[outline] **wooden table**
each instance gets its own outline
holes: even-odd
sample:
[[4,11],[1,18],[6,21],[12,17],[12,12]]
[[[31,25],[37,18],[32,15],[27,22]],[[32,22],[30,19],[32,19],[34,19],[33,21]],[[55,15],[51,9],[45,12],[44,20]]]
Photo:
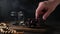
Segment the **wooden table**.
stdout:
[[9,25],[9,28],[12,29],[16,30],[18,32],[16,33],[15,34],[19,33],[17,34],[24,34],[25,31],[30,32],[38,32],[43,33],[47,31],[47,29],[45,28],[41,29],[43,28],[36,29],[38,28],[30,28],[22,26],[15,26],[8,23],[7,25]]
[[33,28],[29,28],[21,26],[11,26],[8,28],[16,30],[18,34],[19,33],[24,34],[24,32],[38,32],[43,33],[47,31],[47,29],[43,28],[45,29],[39,29]]

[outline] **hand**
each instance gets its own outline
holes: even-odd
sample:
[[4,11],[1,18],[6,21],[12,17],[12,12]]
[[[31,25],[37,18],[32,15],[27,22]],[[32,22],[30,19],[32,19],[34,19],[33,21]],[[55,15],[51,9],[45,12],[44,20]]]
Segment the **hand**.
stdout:
[[35,18],[38,19],[39,15],[43,14],[43,11],[41,11],[45,8],[47,10],[42,17],[44,21],[45,20],[46,20],[49,15],[53,12],[60,2],[57,2],[53,1],[55,2],[45,1],[44,2],[40,2],[37,9],[36,8]]

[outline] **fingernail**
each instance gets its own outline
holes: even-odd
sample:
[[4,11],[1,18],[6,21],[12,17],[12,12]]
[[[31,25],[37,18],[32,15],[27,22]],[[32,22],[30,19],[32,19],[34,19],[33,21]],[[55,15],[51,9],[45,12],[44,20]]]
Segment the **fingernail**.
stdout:
[[41,17],[44,19],[42,20],[46,20],[45,16]]

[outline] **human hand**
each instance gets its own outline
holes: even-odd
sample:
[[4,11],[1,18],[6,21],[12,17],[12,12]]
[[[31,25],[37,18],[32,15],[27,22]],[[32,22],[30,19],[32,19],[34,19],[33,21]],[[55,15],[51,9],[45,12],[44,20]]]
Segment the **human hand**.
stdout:
[[[55,2],[43,1],[45,2],[40,2],[37,9],[36,8],[35,18],[38,19],[39,17],[39,15],[43,14],[42,18],[44,19],[42,20],[46,20],[49,15],[53,12],[59,3],[60,2],[57,2],[53,1]],[[42,12],[45,12],[41,10],[45,9],[48,10],[44,13]]]

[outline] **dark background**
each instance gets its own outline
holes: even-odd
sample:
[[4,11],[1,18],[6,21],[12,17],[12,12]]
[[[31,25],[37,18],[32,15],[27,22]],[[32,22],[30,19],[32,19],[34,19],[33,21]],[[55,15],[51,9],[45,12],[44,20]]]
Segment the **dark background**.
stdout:
[[[23,0],[0,0],[0,21],[12,21],[10,20],[14,21],[14,18],[9,15],[9,12],[13,11],[17,11],[16,12],[21,10],[25,10],[23,11],[24,13],[26,18],[34,18],[35,16],[34,17],[35,11],[36,7],[37,9],[38,3],[42,0],[35,1],[37,0],[28,0],[30,1],[26,0],[25,1]],[[47,18],[46,23],[46,24],[51,26],[59,30],[58,32],[60,32],[60,5],[58,5],[53,13]],[[55,30],[55,32],[56,32],[56,31]]]
[[35,17],[34,16],[35,11],[36,7],[36,5],[34,1],[32,0],[27,1],[29,0],[0,0],[0,18],[2,21],[7,20],[15,20],[13,19],[12,18],[9,14],[11,14],[9,12],[13,11],[17,12],[21,10],[23,10],[24,13],[26,17],[31,18]]
[[[35,16],[35,11],[37,7],[39,2],[41,2],[41,0],[36,1],[38,0],[0,0],[0,20],[2,21],[6,20],[4,21],[8,20],[6,21],[10,20],[14,20],[13,17],[11,17],[9,12],[13,11],[17,12],[21,10],[23,11],[26,18],[34,18]],[[60,5],[58,5],[53,13],[48,17],[46,21],[49,23],[50,21],[52,25],[53,20],[54,21],[59,22],[60,20]],[[54,22],[53,24],[55,24]]]

